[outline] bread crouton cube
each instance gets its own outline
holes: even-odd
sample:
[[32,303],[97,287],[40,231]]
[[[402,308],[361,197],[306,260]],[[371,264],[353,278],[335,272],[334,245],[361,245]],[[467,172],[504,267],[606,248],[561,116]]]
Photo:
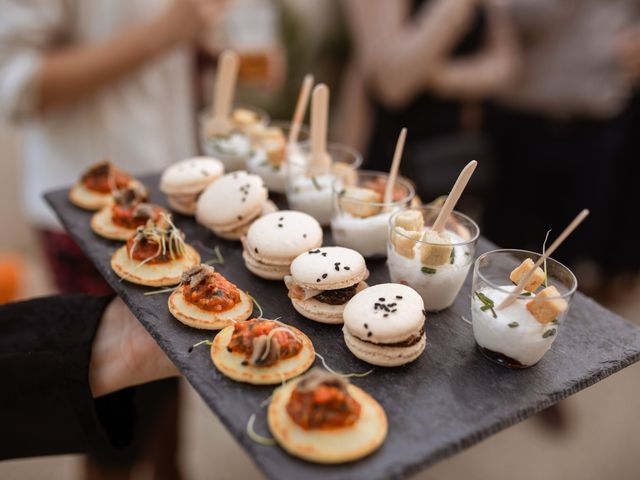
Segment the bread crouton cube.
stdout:
[[428,243],[421,244],[421,261],[424,266],[434,267],[449,263],[451,254],[453,247],[450,245],[451,241],[449,235],[445,232],[438,233],[437,231],[429,230],[424,233],[423,241]]
[[258,122],[258,117],[257,113],[247,109],[240,108],[233,111],[232,116],[232,120],[237,126],[241,127],[247,127]]
[[393,246],[398,254],[412,260],[414,257],[414,249],[416,242],[420,240],[422,236],[421,232],[410,231],[400,227],[395,227],[391,237]]
[[[524,276],[533,268],[534,264],[533,260],[531,258],[527,258],[517,267],[510,273],[510,278],[513,283],[517,285]],[[545,277],[544,271],[538,266],[535,271],[525,286],[524,289],[530,292],[534,292],[544,281]]]
[[394,220],[396,226],[405,229],[405,230],[422,232],[424,228],[424,219],[421,211],[417,210],[405,210],[398,214],[397,215]]
[[271,166],[276,167],[280,167],[284,163],[286,156],[286,141],[282,138],[276,137],[268,138],[263,141],[263,146],[266,152],[268,162]]
[[568,302],[562,298],[558,298],[560,294],[555,286],[549,286],[538,293],[535,298],[528,302],[526,305],[527,310],[535,317],[537,321],[543,324],[546,324],[554,320],[568,308]]
[[382,208],[379,204],[383,201],[380,194],[372,189],[351,187],[344,190],[339,197],[339,203],[343,211],[350,214],[355,217],[364,218],[380,213]]

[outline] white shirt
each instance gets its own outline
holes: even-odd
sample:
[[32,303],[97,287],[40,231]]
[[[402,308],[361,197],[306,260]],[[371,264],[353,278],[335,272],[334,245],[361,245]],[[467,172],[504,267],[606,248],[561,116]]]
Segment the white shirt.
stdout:
[[38,72],[46,50],[65,44],[78,45],[101,42],[128,28],[151,19],[166,7],[168,0],[0,0],[0,113],[23,124],[23,195],[25,211],[30,221],[43,228],[55,228],[59,225],[53,213],[42,199],[42,192],[71,185],[90,166],[106,158],[133,174],[154,173],[174,162],[195,154],[194,108],[191,75],[192,70],[191,55],[186,47],[177,47],[157,57],[91,96],[70,106],[57,107],[44,113],[35,112]]

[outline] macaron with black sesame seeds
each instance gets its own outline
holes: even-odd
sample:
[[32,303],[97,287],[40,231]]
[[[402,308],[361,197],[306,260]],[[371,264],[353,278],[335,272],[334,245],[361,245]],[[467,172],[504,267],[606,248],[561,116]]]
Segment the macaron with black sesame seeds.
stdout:
[[197,203],[198,198],[205,188],[224,174],[224,166],[220,160],[212,157],[193,157],[176,163],[165,169],[160,180],[160,190],[167,195],[167,199],[171,209],[185,215],[195,215]]
[[291,264],[291,275],[286,276],[285,280],[293,306],[300,314],[309,319],[323,323],[338,324],[343,323],[343,311],[348,301],[358,292],[367,287],[365,280],[370,276],[365,261],[361,254],[354,250],[342,247],[320,247],[308,251],[295,258]]
[[346,345],[356,357],[373,365],[391,367],[403,365],[414,361],[422,354],[426,347],[425,322],[426,317],[422,297],[409,286],[395,283],[385,283],[366,288],[355,295],[345,306],[343,314],[344,321],[343,332]]
[[259,277],[271,280],[283,280],[285,276],[289,274],[292,261],[302,253],[319,247],[323,241],[323,231],[319,223],[311,216],[302,212],[286,210],[272,213],[264,216],[252,223],[246,235],[242,240],[244,249],[243,256],[247,269]]

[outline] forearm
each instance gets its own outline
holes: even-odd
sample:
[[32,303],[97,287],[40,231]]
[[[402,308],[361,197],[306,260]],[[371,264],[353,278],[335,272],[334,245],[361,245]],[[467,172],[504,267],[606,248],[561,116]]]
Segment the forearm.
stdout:
[[384,103],[393,106],[401,105],[425,88],[426,80],[431,70],[442,58],[448,54],[464,33],[471,21],[476,3],[474,0],[462,0],[456,1],[440,0],[432,3],[422,10],[413,22],[406,18],[407,7],[400,2],[385,2],[372,5],[367,0],[350,0],[347,4],[347,10],[356,40],[358,51],[358,61],[366,79]]
[[148,23],[135,27],[99,44],[66,48],[52,52],[45,56],[38,78],[38,109],[42,110],[55,106],[68,104],[82,99],[93,94],[101,88],[117,80],[180,41],[183,37],[182,32],[167,21],[166,15],[161,15]]

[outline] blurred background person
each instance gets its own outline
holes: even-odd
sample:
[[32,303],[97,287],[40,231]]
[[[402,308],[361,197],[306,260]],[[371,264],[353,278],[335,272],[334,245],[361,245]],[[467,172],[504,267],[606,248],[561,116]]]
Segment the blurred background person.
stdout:
[[498,244],[540,251],[545,232],[552,227],[557,233],[582,207],[591,209],[591,219],[558,251],[558,258],[576,270],[582,289],[595,293],[595,288],[609,283],[611,275],[624,271],[637,272],[640,264],[636,256],[623,255],[622,250],[611,248],[613,238],[633,227],[630,220],[639,206],[637,196],[626,193],[637,180],[637,167],[633,178],[633,165],[637,164],[637,119],[637,105],[631,103],[639,56],[640,4],[635,0],[506,0],[505,4],[517,30],[522,52],[522,67],[517,77],[500,92],[488,129],[495,150],[497,183],[489,202],[484,220],[484,233]]
[[[352,112],[341,120],[350,142],[359,143],[365,151],[365,168],[388,171],[399,131],[406,126],[408,134],[401,171],[416,183],[421,194],[428,200],[442,193],[452,175],[471,158],[486,156],[485,147],[477,133],[482,126],[482,101],[508,83],[517,69],[517,51],[509,21],[493,4],[482,0],[463,0],[454,2],[443,0],[405,0],[390,2],[382,0],[344,0],[344,7],[353,43],[352,62],[345,76],[345,87],[342,93],[343,112]],[[371,117],[371,122],[366,126],[362,120]]]
[[[60,230],[59,224],[41,196],[44,192],[73,183],[88,167],[106,157],[135,174],[159,170],[178,160],[195,154],[194,46],[219,18],[225,3],[221,0],[176,0],[92,1],[56,0],[41,1],[1,0],[0,8],[0,111],[5,118],[19,124],[22,130],[22,194],[24,210],[31,224],[37,228],[58,290],[64,292],[104,293],[111,290],[72,240]],[[123,425],[115,420],[133,402],[138,407],[130,426],[137,440],[131,448],[119,455],[95,453],[87,464],[87,478],[126,478],[143,453],[155,472],[155,478],[179,478],[176,462],[177,432],[177,382],[172,380],[150,385],[135,392],[123,390],[110,395],[101,413],[107,425]]]

